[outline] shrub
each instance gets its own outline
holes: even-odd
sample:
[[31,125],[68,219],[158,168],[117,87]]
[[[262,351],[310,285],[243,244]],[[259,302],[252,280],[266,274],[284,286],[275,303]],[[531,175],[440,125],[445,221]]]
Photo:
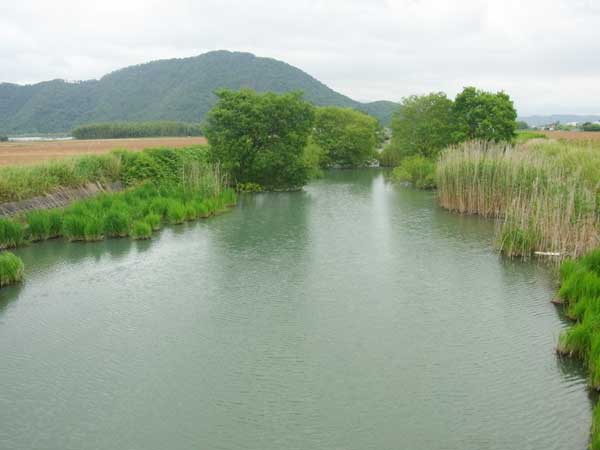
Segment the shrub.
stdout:
[[137,221],[133,223],[133,224],[130,230],[130,236],[134,239],[138,240],[151,238],[152,230],[151,225],[144,221]]
[[24,274],[24,266],[21,259],[12,253],[4,251],[0,253],[0,287],[19,282],[23,280]]
[[402,160],[399,166],[394,169],[393,176],[396,181],[412,183],[417,189],[432,189],[436,187],[435,176],[436,166],[434,162],[422,156],[412,156]]

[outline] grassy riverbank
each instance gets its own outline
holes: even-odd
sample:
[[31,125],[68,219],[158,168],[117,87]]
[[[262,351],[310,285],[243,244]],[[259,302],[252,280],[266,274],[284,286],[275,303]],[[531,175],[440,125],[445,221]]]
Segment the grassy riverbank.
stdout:
[[442,207],[458,212],[502,219],[502,224],[498,237],[498,245],[505,255],[528,257],[537,251],[558,253],[562,256],[578,257],[596,248],[599,244],[600,216],[600,146],[589,143],[567,143],[552,141],[541,141],[523,146],[497,145],[474,142],[451,148],[443,152],[438,163],[436,177],[439,202]]
[[[576,261],[568,260],[562,263],[560,271],[561,286],[558,295],[565,308],[566,315],[576,323],[561,334],[557,351],[563,355],[574,356],[582,360],[588,369],[588,382],[591,388],[600,391],[600,247]],[[594,450],[600,450],[600,404],[596,404],[593,415],[590,448]]]
[[[235,192],[228,188],[226,180],[216,165],[206,163],[206,147],[196,147],[179,150],[160,149],[137,152],[121,151],[102,156],[91,156],[37,166],[11,168],[10,175],[22,182],[4,186],[3,198],[17,199],[49,192],[65,187],[80,186],[90,182],[101,183],[119,181],[127,188],[121,192],[103,194],[77,201],[62,209],[37,210],[9,218],[0,219],[0,249],[14,248],[33,242],[62,237],[70,241],[98,241],[106,238],[129,237],[136,239],[146,239],[165,224],[175,224],[206,217],[217,213],[236,202]],[[0,264],[0,276],[5,285],[22,280],[22,269],[15,272],[14,265]],[[14,262],[15,256],[4,251],[5,258]]]

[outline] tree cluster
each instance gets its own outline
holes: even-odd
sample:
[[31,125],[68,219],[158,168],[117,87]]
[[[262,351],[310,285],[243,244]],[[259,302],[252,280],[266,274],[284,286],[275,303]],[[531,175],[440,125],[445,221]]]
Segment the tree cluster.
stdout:
[[210,144],[209,157],[211,161],[219,163],[231,177],[231,181],[240,186],[259,186],[264,189],[286,189],[302,187],[320,167],[331,166],[356,167],[373,158],[378,139],[379,125],[377,120],[363,113],[347,108],[328,107],[316,108],[302,98],[299,92],[283,94],[268,93],[260,94],[248,88],[238,91],[222,90],[217,92],[218,102],[208,115],[205,131]]
[[417,155],[434,159],[442,149],[450,145],[470,140],[479,140],[496,142],[513,140],[515,136],[517,114],[512,101],[504,92],[492,93],[479,90],[473,87],[467,87],[452,100],[441,92],[420,96],[411,96],[404,99],[392,121],[393,136],[391,146],[387,151],[393,154],[386,157],[397,163],[407,157]]
[[106,123],[96,123],[83,125],[72,130],[71,134],[76,139],[107,139],[130,138],[155,137],[202,136],[202,131],[199,124],[191,124],[179,122],[163,121],[155,121],[153,122],[128,122]]

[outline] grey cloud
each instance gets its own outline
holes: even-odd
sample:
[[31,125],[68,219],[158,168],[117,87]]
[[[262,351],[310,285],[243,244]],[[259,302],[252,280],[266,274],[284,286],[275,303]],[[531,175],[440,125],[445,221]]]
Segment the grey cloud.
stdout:
[[396,100],[411,94],[443,90],[452,96],[466,84],[495,90],[503,89],[512,95],[521,113],[600,112],[600,59],[594,57],[600,50],[600,7],[590,0],[477,1],[418,0],[408,1],[309,0],[289,2],[270,0],[217,0],[125,1],[81,2],[69,0],[42,1],[24,0],[7,5],[5,0],[0,7],[0,81],[25,83],[55,78],[78,79],[96,78],[120,67],[161,58],[189,56],[216,49],[240,50],[277,58],[299,67],[339,91],[361,100],[389,99]]

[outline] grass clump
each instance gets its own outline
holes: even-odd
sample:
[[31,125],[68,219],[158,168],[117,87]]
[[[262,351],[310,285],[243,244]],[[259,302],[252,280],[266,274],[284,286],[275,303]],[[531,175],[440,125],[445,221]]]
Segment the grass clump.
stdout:
[[126,207],[116,207],[109,210],[103,220],[103,228],[104,234],[108,237],[124,237],[128,235],[130,222],[130,218],[129,213]]
[[165,216],[169,223],[174,224],[179,224],[183,223],[186,219],[186,209],[184,204],[180,200],[171,199],[167,205],[166,212]]
[[0,287],[20,282],[23,280],[24,274],[24,266],[22,260],[11,252],[2,251],[4,252],[0,252]]
[[145,221],[137,221],[132,224],[130,232],[130,236],[134,239],[139,240],[146,239],[150,239],[152,234],[152,228],[150,224]]
[[25,217],[29,239],[32,241],[40,241],[58,237],[62,234],[63,216],[62,210],[39,210],[27,213]]
[[160,229],[162,225],[161,220],[161,216],[157,214],[153,213],[150,213],[145,216],[144,221],[148,224],[149,224],[152,230],[155,231],[161,230]]
[[0,219],[0,249],[4,249],[17,247],[26,243],[25,228],[20,222],[8,219]]

